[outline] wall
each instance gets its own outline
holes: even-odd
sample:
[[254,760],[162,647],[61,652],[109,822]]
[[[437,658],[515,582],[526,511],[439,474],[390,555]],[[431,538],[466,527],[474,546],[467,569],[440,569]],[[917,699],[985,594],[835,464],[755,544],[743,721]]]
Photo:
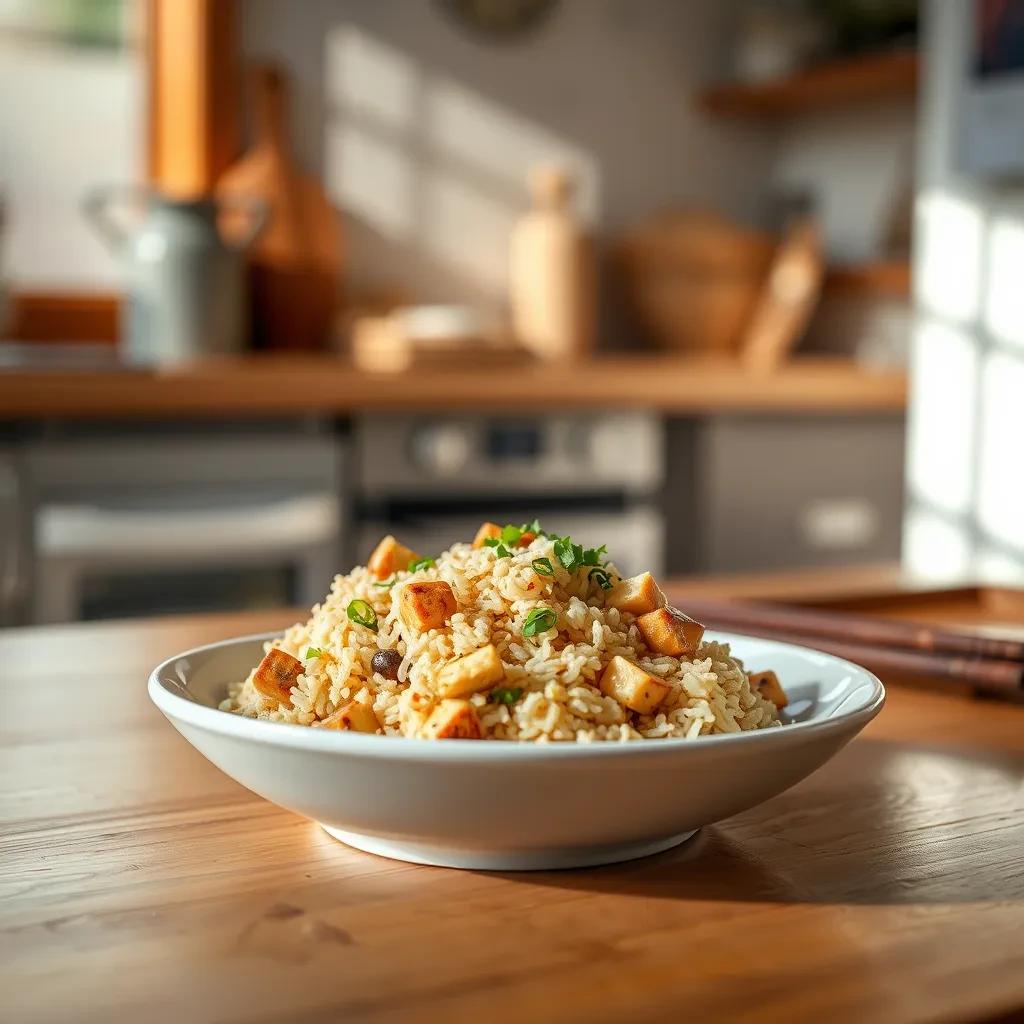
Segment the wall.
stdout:
[[855,263],[880,258],[898,203],[909,200],[914,184],[915,131],[916,109],[912,100],[887,99],[881,103],[863,103],[796,118],[782,127],[779,139],[779,151],[772,174],[773,183],[778,189],[810,192],[821,215],[823,235],[830,260],[837,263]]
[[977,573],[1024,580],[1024,473],[1021,466],[1024,431],[1024,299],[1020,270],[1024,265],[1024,187],[999,186],[959,170],[961,85],[966,71],[966,49],[971,5],[952,0],[930,0],[926,9],[926,69],[916,209],[914,273],[918,315],[912,350],[912,389],[908,449],[908,503],[904,535],[905,559],[911,569],[928,574]]
[[772,132],[704,117],[691,102],[695,89],[715,72],[734,3],[705,0],[562,0],[544,26],[522,41],[494,45],[471,37],[428,0],[305,0],[299,8],[270,0],[246,0],[244,42],[247,57],[273,57],[285,63],[294,78],[293,133],[296,149],[307,167],[323,174],[337,202],[349,211],[348,240],[357,288],[407,282],[421,299],[475,301],[498,305],[504,300],[507,230],[526,204],[525,175],[529,165],[551,156],[570,164],[582,179],[582,207],[605,239],[662,207],[690,203],[716,206],[735,217],[754,218],[762,211],[765,174],[774,144]]
[[87,291],[115,286],[120,277],[116,263],[81,214],[81,198],[96,185],[129,183],[140,179],[143,149],[143,101],[142,64],[136,49],[110,50],[0,37],[0,182],[7,210],[0,252],[3,278],[15,287]]

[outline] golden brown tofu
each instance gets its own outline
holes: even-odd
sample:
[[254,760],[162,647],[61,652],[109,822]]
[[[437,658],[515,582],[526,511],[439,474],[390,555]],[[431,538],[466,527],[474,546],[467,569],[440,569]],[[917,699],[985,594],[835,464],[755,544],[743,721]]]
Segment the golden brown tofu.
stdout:
[[621,656],[615,656],[607,666],[602,675],[600,682],[600,690],[625,707],[642,714],[648,714],[662,701],[671,688],[661,680],[653,676]]
[[639,616],[663,607],[667,604],[665,597],[650,572],[646,572],[632,578],[620,580],[608,593],[605,603],[623,612],[627,612]]
[[407,570],[411,562],[418,560],[420,556],[415,552],[399,543],[393,535],[387,535],[381,540],[368,560],[367,567],[379,580],[387,579],[396,572]]
[[788,698],[774,671],[767,670],[761,672],[749,674],[749,680],[751,689],[759,693],[762,697],[775,705],[778,710],[788,705]]
[[264,656],[253,677],[254,688],[262,695],[276,700],[281,704],[291,704],[290,690],[305,667],[300,661],[278,648],[273,648]]
[[369,704],[353,700],[338,707],[333,713],[316,724],[324,728],[354,731],[365,733],[376,733],[379,729],[379,724],[373,709]]
[[501,535],[501,527],[491,522],[484,522],[477,532],[473,542],[473,548],[480,548],[484,546],[484,541],[488,539],[498,539]]
[[483,739],[483,729],[475,709],[468,701],[460,699],[447,699],[442,701],[431,713],[422,727],[422,735],[429,739]]
[[504,667],[497,650],[493,644],[488,645],[446,664],[438,673],[438,694],[444,698],[464,697],[497,683],[504,678]]
[[399,592],[399,615],[403,623],[410,628],[425,631],[443,626],[457,608],[457,601],[449,584],[445,581],[409,582]]
[[676,609],[669,607],[664,607],[640,616],[637,620],[637,625],[647,644],[656,652],[677,657],[688,657],[696,653],[704,632],[705,627]]

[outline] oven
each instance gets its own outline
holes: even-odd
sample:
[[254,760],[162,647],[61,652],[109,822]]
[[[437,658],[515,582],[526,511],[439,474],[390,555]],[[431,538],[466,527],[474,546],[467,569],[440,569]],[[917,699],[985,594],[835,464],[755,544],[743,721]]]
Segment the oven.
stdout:
[[341,541],[345,520],[341,483],[345,470],[345,440],[328,425],[158,425],[76,428],[27,442],[23,463],[32,511],[27,547],[27,618],[35,622],[61,622],[209,610],[308,605],[321,600],[341,562]]
[[664,480],[664,439],[661,419],[639,412],[607,414],[557,414],[538,416],[368,416],[355,422],[353,434],[354,476],[359,497],[353,561],[363,562],[382,535],[393,532],[403,543],[424,554],[436,553],[457,541],[471,539],[483,520],[517,524],[537,517],[548,530],[568,535],[588,547],[607,543],[611,557],[625,573],[662,570],[664,561],[663,525],[659,509]]

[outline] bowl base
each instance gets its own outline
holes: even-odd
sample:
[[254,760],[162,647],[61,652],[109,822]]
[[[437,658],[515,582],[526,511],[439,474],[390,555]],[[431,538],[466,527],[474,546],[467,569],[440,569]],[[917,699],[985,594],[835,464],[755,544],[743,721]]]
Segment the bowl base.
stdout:
[[433,866],[488,871],[536,871],[588,867],[627,861],[660,853],[684,842],[695,834],[695,830],[652,841],[584,847],[568,847],[543,850],[508,850],[488,851],[439,846],[413,842],[397,841],[343,830],[321,823],[322,828],[334,838],[359,850],[392,859]]

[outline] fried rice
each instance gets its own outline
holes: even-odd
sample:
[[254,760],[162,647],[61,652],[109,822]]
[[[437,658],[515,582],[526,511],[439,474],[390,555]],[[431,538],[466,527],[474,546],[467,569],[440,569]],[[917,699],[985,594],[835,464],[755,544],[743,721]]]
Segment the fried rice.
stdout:
[[[741,662],[731,656],[728,645],[704,640],[691,655],[670,656],[652,648],[637,625],[638,616],[609,605],[608,581],[620,578],[613,564],[603,563],[603,574],[566,568],[556,555],[555,539],[541,534],[523,547],[478,546],[460,542],[414,571],[399,570],[386,579],[362,565],[334,579],[329,594],[304,623],[295,624],[265,649],[279,649],[299,662],[294,680],[277,698],[256,687],[256,669],[231,688],[220,709],[266,720],[318,727],[336,724],[347,706],[372,707],[368,729],[388,736],[423,737],[431,714],[443,701],[439,692],[439,674],[454,660],[492,644],[500,658],[501,681],[464,696],[480,738],[517,741],[624,741],[730,733],[779,725],[777,707],[753,688]],[[419,630],[400,615],[402,591],[415,583],[447,582],[457,607],[442,626]],[[618,656],[664,685],[664,696],[649,711],[637,711],[620,702],[602,684],[610,662]],[[397,670],[382,675],[370,665],[378,651],[392,651]],[[527,626],[540,616],[540,631]],[[365,610],[353,618],[351,607]]]

